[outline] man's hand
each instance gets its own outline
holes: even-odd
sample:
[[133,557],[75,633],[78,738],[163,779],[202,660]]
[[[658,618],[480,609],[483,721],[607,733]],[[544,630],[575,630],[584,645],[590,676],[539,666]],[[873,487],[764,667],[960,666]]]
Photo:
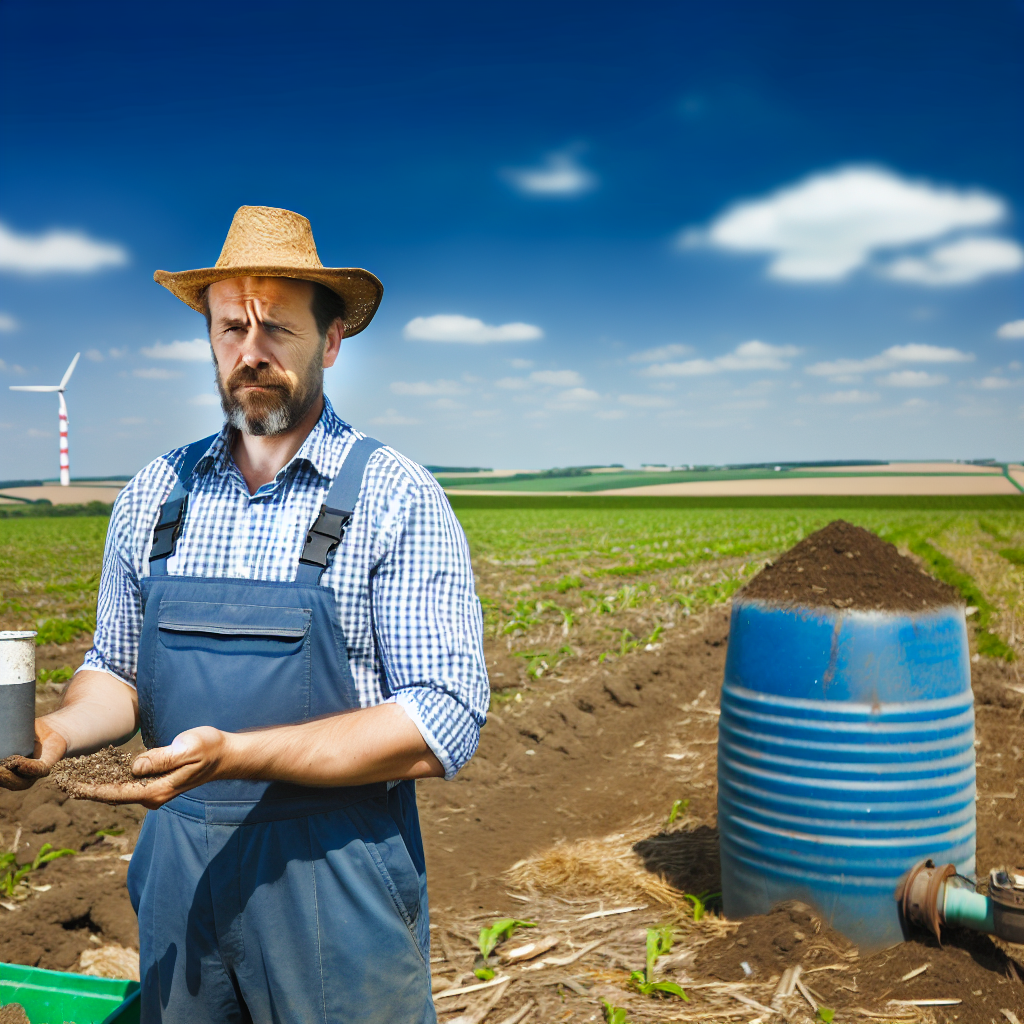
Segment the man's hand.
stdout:
[[19,791],[28,789],[39,779],[47,776],[55,763],[65,756],[67,748],[67,739],[49,724],[45,717],[35,719],[35,742],[32,757],[16,756],[6,759],[4,766],[0,766],[0,788]]
[[[232,777],[225,769],[225,755],[231,735],[211,727],[200,727],[180,733],[169,746],[151,749],[139,755],[133,765],[133,773],[141,779],[138,783],[107,784],[81,788],[80,798],[91,799],[111,804],[138,803],[150,809],[156,809],[175,797],[196,787],[219,778]],[[140,781],[145,776],[149,781]]]

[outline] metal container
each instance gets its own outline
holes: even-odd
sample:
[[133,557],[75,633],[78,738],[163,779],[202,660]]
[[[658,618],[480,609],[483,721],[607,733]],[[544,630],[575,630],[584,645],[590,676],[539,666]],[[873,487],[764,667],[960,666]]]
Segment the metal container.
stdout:
[[732,919],[767,912],[779,901],[796,899],[812,905],[837,930],[869,952],[901,942],[903,934],[894,892],[902,876],[922,859],[955,864],[961,874],[973,877],[975,866],[975,765],[973,700],[964,609],[954,606],[917,614],[783,608],[761,601],[739,599],[734,603],[721,704],[718,774],[718,802],[724,913]]
[[34,751],[35,687],[35,631],[0,631],[0,759],[16,754],[30,756]]

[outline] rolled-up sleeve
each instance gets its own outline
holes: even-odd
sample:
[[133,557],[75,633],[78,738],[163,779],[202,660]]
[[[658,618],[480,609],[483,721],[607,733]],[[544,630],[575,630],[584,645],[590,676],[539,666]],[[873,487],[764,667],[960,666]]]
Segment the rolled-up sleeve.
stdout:
[[468,543],[441,487],[431,480],[413,487],[388,549],[375,570],[373,582],[373,616],[379,651],[389,689],[396,703],[403,707],[443,766],[447,778],[452,778],[474,755],[490,698],[483,649],[482,609],[476,595]]
[[107,672],[134,687],[143,614],[141,590],[138,575],[133,564],[132,495],[127,488],[115,502],[107,532],[97,604],[97,617],[93,646],[87,653],[81,668]]

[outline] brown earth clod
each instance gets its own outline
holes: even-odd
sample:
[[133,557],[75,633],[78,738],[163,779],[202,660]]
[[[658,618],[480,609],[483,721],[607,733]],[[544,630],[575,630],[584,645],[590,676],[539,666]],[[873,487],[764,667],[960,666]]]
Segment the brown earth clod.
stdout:
[[761,600],[779,604],[823,608],[893,611],[925,611],[964,603],[957,590],[929,575],[911,558],[901,555],[894,545],[883,540],[870,531],[841,520],[835,520],[822,529],[808,536],[764,568],[736,595],[741,599]]
[[21,1004],[13,1002],[0,1006],[0,1024],[30,1024],[30,1020]]
[[145,786],[163,775],[135,776],[132,772],[132,766],[138,755],[110,746],[89,755],[64,759],[56,764],[49,775],[61,790],[70,796],[81,799],[96,799],[91,795],[94,788],[98,786],[135,784]]

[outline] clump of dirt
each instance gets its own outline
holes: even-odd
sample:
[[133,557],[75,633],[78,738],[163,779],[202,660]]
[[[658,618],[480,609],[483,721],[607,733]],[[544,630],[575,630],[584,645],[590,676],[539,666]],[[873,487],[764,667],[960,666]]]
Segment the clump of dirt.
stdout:
[[50,776],[61,790],[70,796],[81,799],[96,799],[89,793],[93,787],[104,785],[147,784],[163,775],[135,776],[132,772],[132,765],[138,755],[109,746],[90,755],[65,759],[55,764]]
[[808,536],[763,569],[740,592],[739,597],[792,605],[894,611],[918,611],[962,603],[959,593],[952,587],[933,578],[909,558],[901,555],[893,544],[884,541],[870,531],[836,519],[822,529]]
[[632,848],[640,857],[647,870],[662,877],[669,885],[684,893],[702,894],[721,891],[719,836],[717,828],[705,825],[691,829],[659,833],[637,842]]
[[[841,935],[830,928],[806,905],[795,901],[781,904],[768,914],[749,917],[742,920],[735,932],[711,940],[699,951],[695,965],[701,976],[707,975],[728,982],[751,980],[764,981],[783,972],[787,967],[799,964],[806,970],[814,966],[846,961],[856,957],[856,947]],[[752,973],[748,974],[742,966],[745,962]]]
[[30,1024],[30,1020],[21,1004],[13,1002],[0,1006],[0,1024]]

